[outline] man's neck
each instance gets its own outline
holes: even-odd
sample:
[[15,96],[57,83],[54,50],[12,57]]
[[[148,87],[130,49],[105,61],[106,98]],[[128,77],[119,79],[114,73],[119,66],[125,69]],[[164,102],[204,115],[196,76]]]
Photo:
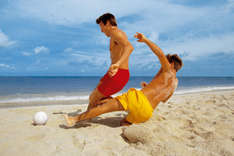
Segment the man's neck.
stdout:
[[112,36],[113,32],[114,32],[119,29],[115,26],[111,26],[111,28],[109,30],[110,38]]

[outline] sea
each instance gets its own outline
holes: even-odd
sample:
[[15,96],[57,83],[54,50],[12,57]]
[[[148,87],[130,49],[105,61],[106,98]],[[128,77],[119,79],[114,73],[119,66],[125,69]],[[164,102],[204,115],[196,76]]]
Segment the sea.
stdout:
[[[22,77],[8,77],[0,77],[0,109],[3,108],[13,107],[32,106],[55,105],[77,105],[88,104],[89,95],[99,82],[100,77],[88,76],[75,77],[69,76],[64,77],[60,76],[36,76],[30,77],[31,76]],[[179,85],[174,94],[183,94],[201,92],[223,90],[230,90],[234,89],[234,77],[178,77],[179,81]],[[153,77],[133,76],[121,92],[114,95],[115,96],[120,94],[126,91],[130,88],[135,88],[140,89],[140,81],[150,82]]]

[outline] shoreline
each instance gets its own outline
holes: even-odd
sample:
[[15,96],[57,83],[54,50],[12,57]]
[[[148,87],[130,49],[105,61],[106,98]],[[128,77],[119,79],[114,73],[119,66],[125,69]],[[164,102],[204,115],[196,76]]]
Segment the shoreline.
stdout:
[[[49,100],[51,101],[40,101],[26,102],[4,103],[0,103],[0,109],[11,108],[17,108],[32,107],[49,106],[64,106],[81,105],[86,105],[88,104],[88,100],[54,100],[55,101]],[[181,96],[193,94],[211,93],[224,92],[230,92],[234,91],[234,89],[230,88],[232,89],[221,89],[209,91],[191,92],[179,94],[174,93],[173,96]],[[114,96],[121,95],[119,92],[118,94]]]

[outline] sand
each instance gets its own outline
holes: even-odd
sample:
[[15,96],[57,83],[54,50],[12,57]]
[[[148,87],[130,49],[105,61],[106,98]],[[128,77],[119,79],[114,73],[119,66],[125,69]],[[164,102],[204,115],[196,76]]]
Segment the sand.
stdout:
[[[10,108],[4,108],[0,109],[0,156],[43,156],[47,155],[66,156],[80,155],[89,156],[108,156],[112,155],[123,156],[149,155],[158,156],[234,156],[234,89],[227,91],[221,91],[181,95],[175,95],[165,103],[161,103],[154,112],[153,117],[147,122],[127,127],[120,127],[118,122],[127,114],[124,112],[115,112],[105,114],[91,120],[80,123],[69,129],[64,126],[64,120],[61,113],[77,113],[77,109],[85,110],[87,105],[48,106],[32,107]],[[37,111],[44,111],[49,115],[49,120],[45,126],[34,126],[31,124],[33,116]]]

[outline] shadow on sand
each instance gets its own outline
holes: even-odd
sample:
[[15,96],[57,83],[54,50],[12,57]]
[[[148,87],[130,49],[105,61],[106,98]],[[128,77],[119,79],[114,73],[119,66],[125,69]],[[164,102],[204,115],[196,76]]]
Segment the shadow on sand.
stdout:
[[114,128],[119,127],[120,127],[120,121],[124,118],[122,117],[108,117],[104,118],[100,117],[97,117],[86,121],[82,121],[71,127],[69,127],[64,124],[60,124],[59,127],[65,129],[75,129],[79,128],[92,126],[92,124],[99,124]]
[[[120,113],[117,114],[113,117],[98,117],[84,121],[82,121],[71,127],[69,127],[64,124],[60,124],[59,127],[65,129],[75,129],[84,127],[88,127],[92,125],[93,124],[100,124],[110,127],[114,128],[116,127],[120,127],[120,122],[123,118],[122,114]],[[68,114],[70,116],[75,116],[81,113],[83,111],[80,109],[76,110],[78,111],[70,112],[71,113],[63,112],[53,112],[54,115],[61,114]]]

